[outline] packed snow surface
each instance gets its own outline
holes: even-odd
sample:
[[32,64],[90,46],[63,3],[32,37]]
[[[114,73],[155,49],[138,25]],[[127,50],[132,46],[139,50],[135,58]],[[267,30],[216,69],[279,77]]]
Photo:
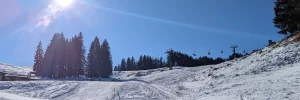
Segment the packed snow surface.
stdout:
[[[168,70],[168,68],[162,68],[149,70],[114,72],[112,78],[106,79],[90,79],[89,81],[84,78],[78,78],[54,80],[46,80],[22,82],[0,82],[0,99],[8,100],[13,99],[21,99],[25,100],[30,98],[41,99],[68,100],[299,100],[300,94],[300,47],[299,49],[300,43],[290,43],[291,39],[290,39],[275,45],[267,47],[261,50],[261,52],[257,52],[245,57],[226,62],[216,65],[193,67],[176,67],[172,70]],[[7,95],[11,95],[11,97],[5,96]],[[5,65],[0,65],[1,68]]]

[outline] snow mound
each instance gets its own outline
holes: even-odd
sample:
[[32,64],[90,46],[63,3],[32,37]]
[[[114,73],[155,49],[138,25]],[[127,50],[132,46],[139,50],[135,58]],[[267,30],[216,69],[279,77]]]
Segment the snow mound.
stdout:
[[0,63],[0,72],[4,72],[8,74],[9,75],[26,75],[27,76],[29,72],[33,71],[32,70],[32,68],[30,67],[21,67],[15,66],[8,64]]

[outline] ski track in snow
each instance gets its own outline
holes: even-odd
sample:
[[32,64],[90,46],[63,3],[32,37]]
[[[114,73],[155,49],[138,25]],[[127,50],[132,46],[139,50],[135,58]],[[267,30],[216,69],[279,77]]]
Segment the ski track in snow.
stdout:
[[[102,79],[102,81],[85,81],[81,78],[76,79],[72,79],[72,81],[64,80],[45,80],[24,82],[20,81],[12,82],[0,82],[0,100],[17,100],[20,98],[23,100],[35,98],[40,99],[67,100],[299,100],[300,94],[300,43],[290,43],[288,46],[286,42],[292,41],[292,39],[288,39],[287,41],[281,42],[277,48],[267,47],[263,49],[261,53],[257,52],[245,57],[222,63],[217,65],[213,65],[194,67],[174,67],[174,70],[168,70],[168,68],[163,68],[138,71],[113,72],[113,75],[111,79]],[[18,72],[22,73],[24,70],[17,68],[8,68],[12,65],[0,64],[0,71],[1,68],[14,73]],[[6,97],[10,94],[10,98]]]

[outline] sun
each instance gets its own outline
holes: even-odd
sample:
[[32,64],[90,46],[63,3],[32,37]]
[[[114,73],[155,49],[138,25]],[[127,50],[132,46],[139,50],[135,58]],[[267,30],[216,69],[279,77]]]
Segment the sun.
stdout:
[[66,7],[70,6],[73,2],[73,0],[55,0],[55,1],[58,5],[62,7]]

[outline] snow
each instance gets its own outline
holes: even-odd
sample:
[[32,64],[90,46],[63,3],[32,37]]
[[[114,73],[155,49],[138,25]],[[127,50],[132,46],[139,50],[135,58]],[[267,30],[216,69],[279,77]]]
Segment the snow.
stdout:
[[43,99],[38,99],[26,97],[21,96],[13,94],[8,93],[0,92],[0,99],[3,100],[41,100]]
[[31,67],[21,67],[10,65],[11,64],[0,63],[0,72],[5,72],[9,75],[20,75],[27,76],[30,71],[31,73],[32,69]]
[[[163,68],[147,70],[135,71],[113,72],[113,77],[106,79],[88,79],[83,77],[62,79],[57,80],[53,79],[46,79],[35,81],[30,81],[0,82],[0,99],[16,100],[20,98],[52,99],[59,100],[295,100],[299,99],[300,95],[300,43],[293,43],[293,38],[290,38],[273,46],[266,47],[259,52],[254,53],[248,56],[230,61],[225,62],[217,65],[213,65],[194,67],[174,67],[174,70],[168,70],[168,68]],[[11,72],[19,74],[27,71],[20,68],[12,69]],[[0,64],[0,70],[3,66],[7,71],[11,70],[4,64]],[[11,94],[10,98],[5,98]]]

